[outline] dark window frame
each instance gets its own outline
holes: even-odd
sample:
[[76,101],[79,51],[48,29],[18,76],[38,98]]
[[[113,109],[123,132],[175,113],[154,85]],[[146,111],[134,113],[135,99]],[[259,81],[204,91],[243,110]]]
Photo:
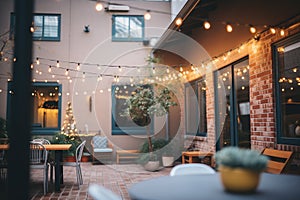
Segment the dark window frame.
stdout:
[[274,94],[275,100],[274,99],[275,105],[276,133],[277,143],[279,144],[296,145],[300,145],[300,137],[286,137],[283,132],[283,125],[282,120],[283,116],[281,105],[282,104],[280,86],[278,81],[281,77],[280,76],[280,71],[279,54],[277,50],[278,47],[287,46],[296,43],[300,41],[300,33],[291,36],[274,43],[271,45],[272,51],[273,75]]
[[[112,15],[112,41],[115,42],[140,42],[144,40],[145,32],[145,23],[144,16],[142,15]],[[120,37],[115,37],[116,29],[115,17],[116,18],[118,17],[122,17],[129,18],[129,24],[130,22],[130,18],[137,18],[137,17],[141,19],[142,25],[141,27],[142,31],[142,36],[140,37],[128,37],[124,38]],[[130,23],[129,26],[129,33],[128,33],[130,36]]]
[[[41,37],[35,37],[33,33],[32,36],[32,37],[34,41],[60,41],[61,33],[61,14],[49,13],[34,13],[33,16],[33,21],[35,16],[42,16],[43,18],[42,35]],[[44,36],[44,18],[47,16],[54,16],[58,17],[57,33],[57,37],[48,37]],[[10,28],[10,39],[14,39],[14,35],[15,19],[15,13],[11,13]]]
[[[33,123],[32,126],[31,131],[32,135],[53,135],[57,133],[61,130],[61,117],[62,111],[61,113],[62,105],[61,107],[62,99],[62,95],[59,95],[58,98],[58,127],[53,128],[49,128],[35,127]],[[32,82],[32,87],[43,87],[47,86],[52,87],[58,87],[58,93],[62,94],[62,85],[56,82],[46,82],[48,83],[42,82]],[[11,94],[8,92],[7,99],[7,119],[10,119],[11,111]],[[12,82],[8,82],[8,91],[11,91],[12,91]]]

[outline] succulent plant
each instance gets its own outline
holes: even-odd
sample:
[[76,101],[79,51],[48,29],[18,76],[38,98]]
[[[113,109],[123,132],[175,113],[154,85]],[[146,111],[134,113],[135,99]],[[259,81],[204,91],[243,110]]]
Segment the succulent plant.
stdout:
[[226,147],[216,153],[215,156],[215,160],[218,168],[220,166],[225,166],[233,168],[243,168],[255,171],[263,171],[267,166],[268,161],[269,159],[268,157],[261,154],[257,151],[255,150],[236,147]]

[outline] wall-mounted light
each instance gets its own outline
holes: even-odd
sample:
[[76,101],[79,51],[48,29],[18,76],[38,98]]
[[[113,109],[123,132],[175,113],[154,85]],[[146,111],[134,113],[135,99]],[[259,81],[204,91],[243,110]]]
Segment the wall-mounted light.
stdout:
[[85,25],[84,28],[84,30],[82,30],[86,33],[89,33],[90,32],[89,25]]
[[148,11],[144,14],[144,19],[146,20],[150,20],[151,18],[150,10],[146,10]]

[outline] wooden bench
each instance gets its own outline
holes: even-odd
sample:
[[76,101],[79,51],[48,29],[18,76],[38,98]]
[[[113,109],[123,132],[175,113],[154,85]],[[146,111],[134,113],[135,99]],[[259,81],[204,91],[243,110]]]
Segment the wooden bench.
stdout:
[[209,159],[209,163],[213,168],[214,164],[213,157],[214,153],[210,152],[193,151],[185,151],[187,152],[182,152],[182,164],[189,163],[193,163],[193,158],[195,157],[202,160],[203,164],[204,163],[206,162],[203,162],[203,159],[207,158]]
[[134,159],[138,158],[139,154],[139,151],[137,150],[117,150],[116,153],[116,163],[118,164],[120,163],[120,159]]
[[270,160],[269,160],[267,168],[265,171],[269,173],[278,174],[280,174],[284,172],[284,171],[291,159],[293,152],[291,151],[276,150],[276,149],[265,148],[262,153],[263,155],[268,156]]

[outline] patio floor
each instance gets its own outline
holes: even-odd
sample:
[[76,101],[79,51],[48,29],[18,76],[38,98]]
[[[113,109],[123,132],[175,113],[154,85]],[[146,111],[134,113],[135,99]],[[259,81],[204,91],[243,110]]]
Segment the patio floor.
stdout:
[[79,189],[76,183],[76,175],[75,168],[71,167],[64,167],[64,183],[61,188],[61,192],[54,192],[54,184],[49,182],[49,190],[46,196],[43,195],[43,186],[42,179],[43,181],[41,170],[32,170],[31,175],[32,180],[30,188],[30,196],[32,200],[37,200],[56,199],[60,200],[67,199],[77,200],[88,199],[92,199],[87,192],[89,185],[95,183],[99,184],[111,190],[115,193],[119,195],[125,200],[130,200],[130,198],[127,189],[133,184],[151,178],[160,176],[169,175],[171,168],[163,168],[157,172],[153,172],[145,171],[142,166],[134,164],[93,165],[89,162],[85,162],[87,163],[82,163],[83,185]]

